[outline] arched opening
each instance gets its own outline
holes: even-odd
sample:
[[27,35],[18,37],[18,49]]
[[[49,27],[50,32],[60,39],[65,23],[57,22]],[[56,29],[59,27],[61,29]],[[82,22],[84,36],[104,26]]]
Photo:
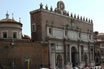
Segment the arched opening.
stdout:
[[56,65],[58,68],[62,68],[62,56],[60,54],[57,56],[57,60]]
[[95,53],[96,58],[95,56],[96,67],[97,65],[98,67],[101,63],[101,59],[100,52],[99,51]]
[[72,47],[71,50],[71,55],[72,65],[73,67],[76,66],[77,62],[77,51],[75,47]]

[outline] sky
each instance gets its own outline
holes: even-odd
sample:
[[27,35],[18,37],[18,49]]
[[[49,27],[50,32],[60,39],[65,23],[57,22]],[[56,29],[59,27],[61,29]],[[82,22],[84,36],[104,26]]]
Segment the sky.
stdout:
[[[5,15],[7,12],[7,10],[9,14],[9,18],[12,18],[12,13],[14,14],[13,16],[16,21],[19,21],[19,16],[21,19],[21,21],[23,25],[22,32],[24,34],[31,36],[30,27],[30,11],[35,10],[39,8],[40,3],[43,3],[44,8],[46,4],[47,4],[50,9],[51,5],[53,8],[53,9],[57,7],[57,3],[59,0],[0,0],[0,20],[5,18],[6,17]],[[87,19],[92,19],[93,21],[94,27],[94,31],[98,31],[98,32],[102,33],[104,32],[103,28],[104,30],[103,18],[104,20],[104,0],[60,0],[63,1],[65,5],[65,10],[70,12],[68,13],[71,14],[71,13],[84,17],[89,18]]]

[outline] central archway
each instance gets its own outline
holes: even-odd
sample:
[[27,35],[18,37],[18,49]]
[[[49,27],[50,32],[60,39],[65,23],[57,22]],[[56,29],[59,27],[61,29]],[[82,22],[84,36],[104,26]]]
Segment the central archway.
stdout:
[[72,65],[73,67],[76,66],[77,62],[77,51],[75,47],[72,47],[71,50],[71,55]]

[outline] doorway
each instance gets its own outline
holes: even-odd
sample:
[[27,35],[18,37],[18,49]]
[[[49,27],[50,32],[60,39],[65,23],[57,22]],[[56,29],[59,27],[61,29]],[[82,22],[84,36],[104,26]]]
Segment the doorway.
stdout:
[[72,47],[71,50],[71,54],[72,66],[75,67],[77,63],[77,51],[75,47]]

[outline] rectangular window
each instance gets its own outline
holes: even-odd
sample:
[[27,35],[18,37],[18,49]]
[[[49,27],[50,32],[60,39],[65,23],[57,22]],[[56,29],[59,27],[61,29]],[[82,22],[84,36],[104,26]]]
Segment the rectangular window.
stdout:
[[2,35],[3,33],[3,38],[7,38],[7,32],[3,32]]
[[52,34],[52,28],[49,28],[49,34]]
[[13,38],[16,39],[17,37],[17,32],[13,32]]
[[36,32],[36,24],[32,24],[32,32]]

